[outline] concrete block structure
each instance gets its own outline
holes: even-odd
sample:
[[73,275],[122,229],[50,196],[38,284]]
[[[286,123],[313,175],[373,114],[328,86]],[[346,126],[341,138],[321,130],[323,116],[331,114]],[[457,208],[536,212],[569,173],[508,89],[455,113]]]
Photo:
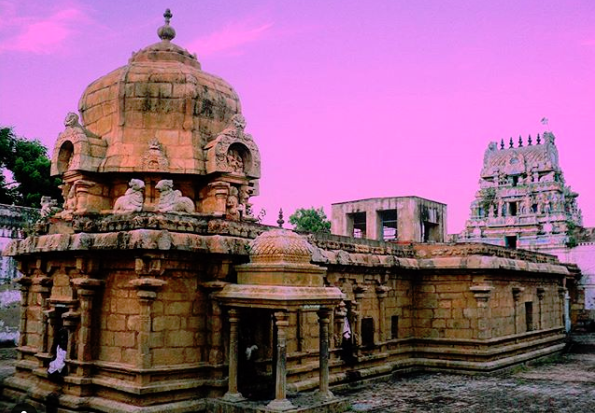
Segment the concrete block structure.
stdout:
[[444,242],[446,237],[446,205],[441,203],[414,196],[375,198],[336,203],[332,204],[331,221],[331,232],[338,235],[403,243],[412,242]]

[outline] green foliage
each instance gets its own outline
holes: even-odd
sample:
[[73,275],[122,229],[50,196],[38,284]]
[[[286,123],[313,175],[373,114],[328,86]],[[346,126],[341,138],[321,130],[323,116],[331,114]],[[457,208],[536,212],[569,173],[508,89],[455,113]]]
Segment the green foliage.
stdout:
[[494,188],[486,188],[481,190],[481,199],[480,204],[486,215],[487,215],[489,209],[491,205],[495,204],[496,192]]
[[311,207],[307,209],[301,208],[297,209],[289,218],[289,222],[293,225],[295,230],[304,232],[323,233],[330,233],[331,223],[328,219],[322,207],[318,208]]
[[[39,207],[42,195],[47,195],[59,200],[61,194],[58,188],[60,180],[50,178],[50,161],[47,156],[47,149],[37,140],[28,140],[21,137],[17,137],[12,128],[0,127],[0,203],[13,204],[22,206]],[[11,171],[14,183],[7,183],[4,174],[5,170]]]

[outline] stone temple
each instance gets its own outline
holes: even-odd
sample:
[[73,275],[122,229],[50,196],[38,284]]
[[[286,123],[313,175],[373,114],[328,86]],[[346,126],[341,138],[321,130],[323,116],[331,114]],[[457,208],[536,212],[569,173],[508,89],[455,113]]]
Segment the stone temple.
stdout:
[[554,135],[550,130],[537,135],[534,142],[530,135],[524,145],[521,137],[515,147],[512,137],[506,149],[503,141],[490,143],[484,155],[483,167],[480,174],[479,188],[471,205],[470,217],[459,240],[467,242],[478,242],[542,252],[555,255],[562,261],[578,265],[583,273],[581,291],[584,290],[585,300],[575,297],[574,310],[579,311],[583,301],[587,312],[583,315],[595,319],[595,239],[593,228],[583,228],[582,215],[577,202],[579,194],[573,191],[566,181],[560,163]]
[[[251,214],[250,198],[258,193],[261,160],[255,140],[247,131],[238,96],[228,83],[203,71],[196,57],[175,44],[168,10],[165,25],[158,30],[160,41],[133,54],[128,64],[94,81],[83,93],[77,113],[67,114],[64,131],[58,136],[52,158],[52,173],[64,179],[62,208],[47,202],[36,234],[10,243],[3,253],[19,262],[22,308],[16,373],[4,381],[3,396],[33,404],[40,412],[200,412],[286,411],[335,412],[347,408],[333,390],[357,382],[415,371],[451,371],[472,374],[492,372],[561,352],[566,341],[564,296],[581,274],[551,255],[484,244],[399,243],[337,235],[300,234],[258,224]],[[400,234],[416,233],[406,226],[420,224],[416,221],[398,223]],[[298,396],[313,390],[307,405]],[[437,216],[423,221],[437,226]]]

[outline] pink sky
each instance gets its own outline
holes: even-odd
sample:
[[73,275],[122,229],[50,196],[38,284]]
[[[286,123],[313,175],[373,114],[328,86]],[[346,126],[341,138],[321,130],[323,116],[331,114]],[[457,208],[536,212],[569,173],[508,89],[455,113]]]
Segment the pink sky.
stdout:
[[126,63],[131,53],[157,41],[156,30],[163,22],[163,9],[171,7],[177,36],[174,42],[197,54],[204,70],[223,77],[238,90],[248,123],[247,131],[254,136],[262,155],[261,195],[255,199],[255,210],[267,209],[266,223],[275,223],[280,206],[288,216],[298,207],[323,206],[329,216],[331,203],[371,197],[418,195],[448,204],[448,232],[462,231],[476,189],[484,151],[490,141],[543,133],[539,119],[549,117],[548,129],[554,131],[566,180],[578,194],[586,226],[595,226],[595,152],[590,122],[595,113],[595,1],[524,1],[318,1],[142,1],[32,1],[0,0],[0,125],[14,126],[18,135],[39,139],[51,150],[67,112],[75,110],[84,88],[93,80]]

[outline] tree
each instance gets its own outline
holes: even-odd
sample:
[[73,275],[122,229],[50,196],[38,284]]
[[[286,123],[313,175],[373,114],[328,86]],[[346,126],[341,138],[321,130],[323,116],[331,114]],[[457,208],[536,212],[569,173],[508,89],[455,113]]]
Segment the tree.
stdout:
[[[41,198],[44,194],[58,200],[62,196],[58,187],[61,180],[50,178],[50,161],[47,155],[47,149],[37,140],[28,140],[21,137],[17,137],[12,128],[6,127],[0,127],[0,202],[3,203],[24,206],[39,207]],[[10,183],[6,182],[5,174],[6,170],[10,171],[14,180]]]
[[318,208],[311,207],[310,209],[298,208],[289,218],[289,222],[294,226],[294,230],[299,231],[318,233],[330,233],[331,223],[328,219],[322,207]]

